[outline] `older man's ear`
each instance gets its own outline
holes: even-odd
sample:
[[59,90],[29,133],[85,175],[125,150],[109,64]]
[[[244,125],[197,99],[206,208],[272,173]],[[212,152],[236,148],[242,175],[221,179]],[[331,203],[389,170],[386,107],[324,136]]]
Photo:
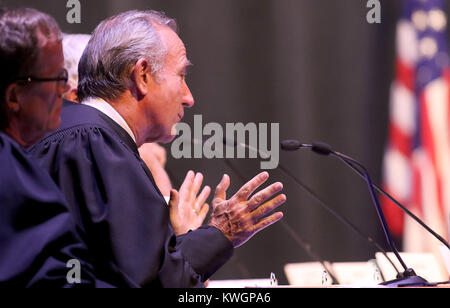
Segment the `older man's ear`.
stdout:
[[4,97],[5,101],[7,104],[8,108],[8,112],[15,112],[19,111],[20,107],[19,98],[18,96],[21,95],[17,92],[19,91],[18,86],[16,83],[11,83],[13,84],[8,85],[5,91],[5,95]]
[[149,82],[151,82],[153,78],[151,74],[151,69],[150,64],[147,59],[143,58],[138,60],[132,71],[132,78],[134,82],[136,92],[135,94],[138,101],[144,96],[146,96],[149,91]]

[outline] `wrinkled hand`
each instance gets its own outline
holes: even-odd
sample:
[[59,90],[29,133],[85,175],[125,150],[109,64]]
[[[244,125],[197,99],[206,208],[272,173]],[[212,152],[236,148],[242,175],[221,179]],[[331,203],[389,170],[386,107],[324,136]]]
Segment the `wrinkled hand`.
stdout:
[[176,235],[187,233],[190,230],[194,230],[201,226],[209,210],[209,205],[205,203],[211,191],[210,186],[205,186],[197,198],[197,196],[203,181],[203,175],[200,173],[195,174],[193,171],[189,171],[183,183],[180,188],[179,192],[173,188],[171,191],[169,204],[170,210],[170,219]]
[[283,185],[277,182],[260,191],[247,200],[254,191],[268,179],[269,175],[267,172],[262,172],[256,176],[239,189],[237,193],[226,201],[226,191],[230,184],[230,178],[225,174],[216,189],[212,205],[213,209],[209,225],[216,227],[231,241],[234,247],[242,245],[258,232],[282,218],[284,214],[277,212],[267,217],[264,216],[269,213],[286,201],[286,196],[282,194],[266,202],[264,202],[270,198],[275,194],[283,189]]

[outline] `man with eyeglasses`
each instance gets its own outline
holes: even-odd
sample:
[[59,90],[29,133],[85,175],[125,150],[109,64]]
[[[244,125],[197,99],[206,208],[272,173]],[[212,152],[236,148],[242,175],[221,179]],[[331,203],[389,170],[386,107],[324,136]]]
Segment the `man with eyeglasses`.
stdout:
[[[17,100],[13,106],[15,107],[14,111],[18,111],[12,118],[6,131],[12,136],[24,147],[28,147],[45,135],[47,132],[55,130],[59,126],[62,103],[61,95],[66,87],[67,83],[67,72],[64,68],[56,72],[54,68],[58,67],[56,55],[60,55],[60,46],[54,42],[48,42],[40,51],[38,64],[34,70],[33,75],[22,77],[18,77],[8,90],[13,89],[13,97],[17,93],[21,99]],[[33,77],[36,76],[48,76],[57,76],[55,77]],[[7,95],[11,93],[11,91],[7,91]]]
[[[110,287],[103,280],[113,281],[119,285],[123,283],[121,273],[107,264],[101,266],[108,269],[109,275],[101,280],[96,278],[98,271],[94,270],[89,253],[76,228],[75,223],[62,194],[48,174],[32,159],[25,153],[25,149],[40,139],[47,133],[58,128],[62,103],[62,93],[66,90],[67,72],[63,67],[63,58],[60,29],[52,17],[33,9],[12,9],[0,8],[0,66],[2,70],[0,77],[0,287],[60,287],[85,286]],[[79,264],[78,275],[70,276],[68,264]]]

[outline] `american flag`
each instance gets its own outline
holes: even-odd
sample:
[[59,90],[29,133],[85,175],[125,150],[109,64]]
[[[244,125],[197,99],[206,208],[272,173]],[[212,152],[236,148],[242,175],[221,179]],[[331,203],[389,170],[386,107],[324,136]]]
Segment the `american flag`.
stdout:
[[[396,76],[391,88],[389,136],[383,164],[384,189],[424,221],[435,231],[448,240],[449,235],[450,193],[450,128],[449,61],[446,45],[446,35],[447,17],[445,13],[443,0],[405,0],[402,16],[397,25],[396,42]],[[403,251],[432,252],[433,238],[414,221],[406,216],[390,201],[383,198],[383,209],[391,232],[398,237],[403,236]]]

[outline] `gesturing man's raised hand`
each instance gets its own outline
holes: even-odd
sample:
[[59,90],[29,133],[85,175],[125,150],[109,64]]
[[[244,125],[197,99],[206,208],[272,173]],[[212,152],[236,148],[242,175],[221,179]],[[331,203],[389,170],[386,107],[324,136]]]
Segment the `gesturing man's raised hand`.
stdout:
[[278,182],[271,185],[253,195],[249,200],[249,198],[254,191],[268,179],[269,175],[267,172],[262,172],[255,177],[240,188],[230,199],[226,200],[226,192],[230,184],[230,178],[225,174],[216,188],[214,198],[212,202],[212,212],[209,224],[219,229],[232,243],[234,247],[238,247],[250,239],[253,235],[282,218],[283,214],[279,211],[267,217],[265,216],[286,201],[286,196],[281,194],[270,200],[271,197],[283,189],[283,185]]

